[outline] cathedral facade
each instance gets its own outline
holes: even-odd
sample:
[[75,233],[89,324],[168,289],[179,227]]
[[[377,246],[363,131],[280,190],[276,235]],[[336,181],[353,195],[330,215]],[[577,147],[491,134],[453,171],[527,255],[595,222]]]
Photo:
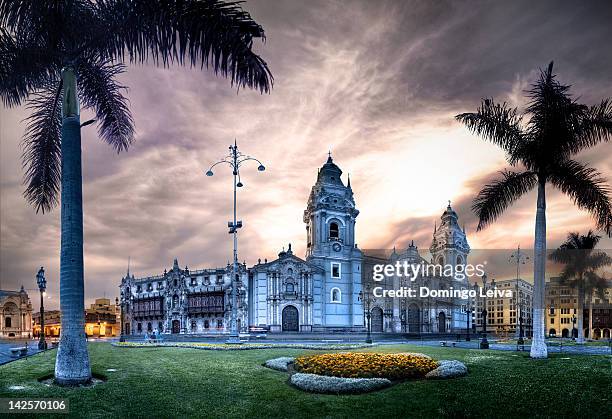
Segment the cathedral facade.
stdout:
[[[466,315],[463,311],[466,304],[453,298],[417,299],[411,302],[398,298],[371,298],[370,291],[372,287],[371,268],[372,263],[393,263],[406,260],[410,263],[419,263],[425,260],[413,244],[403,252],[395,252],[383,259],[365,255],[355,244],[356,221],[358,214],[349,178],[345,185],[342,179],[342,172],[330,155],[318,172],[316,181],[311,190],[303,217],[306,228],[306,253],[303,259],[294,254],[290,244],[274,261],[260,260],[253,266],[239,265],[238,282],[238,328],[242,334],[256,329],[274,332],[349,332],[364,331],[366,326],[366,306],[370,311],[372,332],[407,333],[448,333],[465,327]],[[198,334],[228,333],[231,313],[231,265],[221,268],[194,270],[180,268],[176,258],[172,267],[161,275],[138,278],[128,272],[122,279],[120,287],[123,315],[123,332],[129,335],[157,331],[161,333]],[[435,227],[430,250],[432,263],[465,264],[470,250],[463,230],[459,227],[457,214],[449,205],[441,218],[440,228]],[[387,288],[410,287],[422,284],[440,288],[467,286],[447,277],[431,276],[406,284],[404,278],[388,278],[382,285]]]

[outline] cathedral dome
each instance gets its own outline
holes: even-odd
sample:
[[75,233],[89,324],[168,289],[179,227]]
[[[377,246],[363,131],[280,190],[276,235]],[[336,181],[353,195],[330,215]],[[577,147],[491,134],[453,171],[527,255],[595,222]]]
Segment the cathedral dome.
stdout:
[[318,181],[320,182],[344,186],[341,179],[342,171],[338,166],[334,163],[330,152],[328,158],[324,165],[320,168],[318,176]]

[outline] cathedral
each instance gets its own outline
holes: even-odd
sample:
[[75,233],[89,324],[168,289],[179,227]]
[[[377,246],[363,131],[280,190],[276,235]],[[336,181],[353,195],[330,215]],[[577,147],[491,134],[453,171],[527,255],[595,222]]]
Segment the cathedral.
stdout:
[[[303,259],[294,254],[290,244],[278,254],[278,259],[260,261],[250,268],[241,263],[237,277],[237,325],[241,333],[257,330],[300,333],[317,332],[363,332],[366,326],[366,307],[369,311],[372,331],[382,333],[449,333],[466,327],[465,302],[454,298],[416,299],[410,302],[397,298],[371,298],[372,264],[384,260],[386,264],[405,260],[416,263],[425,260],[413,244],[403,252],[395,252],[383,258],[366,255],[355,243],[356,220],[359,212],[356,206],[349,178],[345,186],[341,171],[330,155],[318,172],[316,181],[311,190],[303,217],[306,228],[306,253]],[[153,331],[176,334],[203,334],[228,333],[231,313],[232,266],[197,270],[181,268],[175,258],[172,268],[160,275],[138,278],[128,272],[121,280],[120,289],[124,334],[142,334]],[[459,227],[457,215],[449,204],[441,219],[440,227],[435,227],[430,252],[434,263],[465,264],[470,250],[464,231]],[[413,286],[417,283],[443,288],[467,286],[447,277],[426,277],[417,282],[403,284],[404,278],[387,278],[386,287]]]

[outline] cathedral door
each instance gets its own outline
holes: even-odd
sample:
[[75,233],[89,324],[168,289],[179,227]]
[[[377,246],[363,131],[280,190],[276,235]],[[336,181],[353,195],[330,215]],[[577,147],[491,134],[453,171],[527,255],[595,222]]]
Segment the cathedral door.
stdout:
[[298,311],[294,306],[289,305],[284,308],[282,312],[282,331],[287,331],[296,332],[299,330]]
[[383,312],[381,308],[377,307],[376,307],[372,309],[371,314],[371,332],[378,333],[382,333],[383,331]]
[[419,309],[417,305],[411,304],[408,309],[408,331],[411,333],[420,333],[420,320]]
[[441,333],[446,333],[446,316],[444,312],[440,312],[438,318],[438,332]]
[[172,333],[174,334],[178,334],[180,331],[180,321],[178,320],[173,320],[172,323]]

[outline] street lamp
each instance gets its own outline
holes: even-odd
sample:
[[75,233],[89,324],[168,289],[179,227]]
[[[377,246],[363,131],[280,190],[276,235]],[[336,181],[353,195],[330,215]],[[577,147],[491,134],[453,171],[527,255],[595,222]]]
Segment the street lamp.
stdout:
[[487,338],[487,305],[486,286],[487,276],[485,273],[482,277],[484,293],[484,301],[482,313],[483,323],[483,331],[482,338],[479,345],[480,349],[489,349],[489,344]]
[[265,169],[264,165],[256,158],[242,154],[238,149],[236,140],[234,144],[229,146],[230,153],[221,160],[213,164],[205,174],[208,176],[213,176],[213,168],[218,165],[223,163],[228,164],[232,168],[233,180],[233,221],[228,221],[229,234],[233,234],[233,260],[231,284],[231,307],[230,330],[229,338],[225,343],[232,344],[239,344],[241,343],[237,326],[237,275],[238,268],[237,243],[237,230],[243,226],[242,221],[236,219],[237,187],[242,187],[245,185],[241,182],[239,169],[242,164],[251,160],[259,163],[258,171],[263,172]]
[[365,294],[362,289],[359,293],[358,300],[364,302],[364,311],[366,315],[367,323],[367,328],[366,343],[370,344],[372,343],[371,330],[371,304],[377,300],[372,296],[371,291],[370,285],[366,283],[365,288]]
[[522,310],[522,305],[520,301],[519,285],[520,269],[520,265],[525,265],[530,258],[521,250],[519,245],[516,251],[511,254],[508,260],[510,264],[511,263],[516,264],[516,286],[515,305],[515,309],[516,317],[518,321],[518,326],[516,329],[516,333],[518,338],[517,345],[524,345],[524,340]]
[[37,347],[41,350],[47,349],[47,346],[45,338],[44,313],[44,301],[43,301],[46,288],[46,281],[44,273],[44,269],[45,268],[41,267],[38,272],[36,276],[37,283],[40,293],[40,319],[41,329],[39,342]]
[[577,335],[577,333],[575,333],[575,327],[576,321],[577,319],[575,314],[573,314],[572,317],[572,339],[576,339],[575,338]]

